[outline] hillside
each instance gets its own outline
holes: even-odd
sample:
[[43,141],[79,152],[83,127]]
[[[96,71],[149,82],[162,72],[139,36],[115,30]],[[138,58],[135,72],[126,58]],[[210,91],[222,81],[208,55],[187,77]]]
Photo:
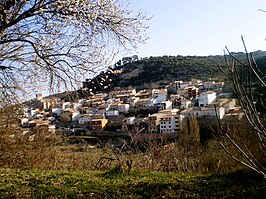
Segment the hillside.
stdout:
[[[140,59],[131,59],[126,59],[118,61],[113,68],[108,70],[107,72],[103,72],[91,80],[88,79],[84,84],[83,88],[88,88],[88,90],[94,93],[100,91],[113,89],[115,87],[128,87],[130,86],[138,88],[158,87],[162,87],[176,80],[190,80],[193,78],[204,80],[212,79],[215,80],[226,80],[225,76],[218,68],[219,65],[224,67],[226,65],[224,56],[220,55],[214,56],[182,56],[170,56],[152,57]],[[266,52],[262,51],[257,51],[252,53],[262,71],[266,72]],[[245,62],[246,58],[246,54],[239,52],[241,53],[231,53],[240,60]],[[228,57],[228,58],[230,62],[230,57]]]
[[[222,64],[223,60],[223,56],[207,57],[203,57],[189,56],[185,57],[181,56],[165,56],[161,57],[152,57],[136,61],[132,63],[127,63],[124,65],[117,68],[121,68],[123,71],[119,78],[119,82],[117,82],[117,87],[122,85],[127,86],[139,86],[145,84],[157,83],[162,85],[167,84],[173,81],[178,80],[188,80],[192,78],[201,78],[204,73],[204,79],[212,78],[219,74],[218,64]],[[138,75],[131,76],[132,71],[139,71]]]

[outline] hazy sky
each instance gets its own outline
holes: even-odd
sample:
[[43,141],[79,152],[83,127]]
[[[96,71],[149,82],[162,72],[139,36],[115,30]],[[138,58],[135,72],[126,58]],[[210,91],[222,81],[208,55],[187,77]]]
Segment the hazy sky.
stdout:
[[266,12],[259,11],[259,9],[266,10],[266,0],[129,0],[131,8],[135,11],[141,10],[153,18],[147,23],[150,27],[147,33],[150,38],[147,44],[139,47],[136,54],[140,57],[144,57],[166,55],[212,55],[223,54],[224,46],[227,46],[231,51],[238,52],[243,51],[243,46],[241,40],[241,35],[243,35],[249,51],[266,50]]

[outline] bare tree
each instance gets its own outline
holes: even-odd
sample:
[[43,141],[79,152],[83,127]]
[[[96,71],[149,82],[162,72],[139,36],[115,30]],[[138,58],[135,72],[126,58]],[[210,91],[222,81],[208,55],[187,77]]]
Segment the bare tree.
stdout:
[[143,43],[147,38],[145,34],[146,27],[144,22],[149,19],[141,13],[134,14],[128,9],[128,5],[121,5],[118,0],[0,0],[0,91],[2,96],[6,99],[13,100],[10,96],[15,96],[20,89],[27,90],[34,87],[41,86],[48,86],[52,89],[62,86],[66,88],[75,86],[75,83],[84,80],[84,76],[94,73],[106,67],[113,57],[121,48],[129,50],[135,48],[139,43]]
[[[265,98],[261,92],[258,96],[256,100],[261,102],[264,110],[258,110],[256,106],[254,95],[254,86],[255,84],[260,87],[266,88],[266,77],[264,73],[260,70],[252,54],[247,51],[243,37],[242,36],[242,41],[244,45],[246,56],[246,61],[241,61],[236,57],[226,48],[229,55],[225,55],[225,59],[227,66],[226,68],[219,67],[227,76],[231,80],[233,87],[234,92],[237,96],[245,116],[247,122],[253,131],[251,130],[250,132],[257,140],[255,144],[257,148],[260,152],[260,159],[254,155],[246,143],[242,140],[238,141],[228,130],[224,125],[220,123],[220,127],[221,131],[226,139],[236,148],[241,157],[232,152],[228,150],[228,147],[224,143],[220,142],[221,145],[230,156],[237,161],[246,166],[252,169],[266,177],[266,169],[265,165],[266,153],[266,118],[264,113],[266,109]],[[239,131],[238,134],[242,134]]]

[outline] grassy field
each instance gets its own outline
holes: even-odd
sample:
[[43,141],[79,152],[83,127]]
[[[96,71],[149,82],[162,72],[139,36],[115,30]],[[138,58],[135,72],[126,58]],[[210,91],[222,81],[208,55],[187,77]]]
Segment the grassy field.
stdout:
[[[85,143],[70,144],[60,137],[54,135],[44,136],[41,131],[33,142],[21,137],[14,139],[10,135],[0,134],[0,198],[115,198],[186,198],[266,198],[266,180],[255,172],[246,169],[228,157],[226,153],[221,149],[216,141],[209,142],[206,147],[192,142],[187,142],[183,145],[176,143],[171,150],[165,149],[164,143],[156,142],[147,143],[145,152],[139,150],[135,151],[129,146],[122,149],[114,147],[108,143],[103,147],[92,148]],[[260,159],[264,165],[264,158],[261,154]],[[256,148],[258,145],[250,145]]]
[[66,172],[39,170],[28,170],[8,169],[0,168],[0,198],[182,198],[186,197],[201,198],[199,197],[208,198],[264,198],[266,195],[266,180],[250,171],[244,170],[239,170],[229,173],[210,175],[198,175],[179,174],[140,172],[131,171],[129,172],[122,172],[118,170],[114,170],[107,172],[94,171],[82,172]]

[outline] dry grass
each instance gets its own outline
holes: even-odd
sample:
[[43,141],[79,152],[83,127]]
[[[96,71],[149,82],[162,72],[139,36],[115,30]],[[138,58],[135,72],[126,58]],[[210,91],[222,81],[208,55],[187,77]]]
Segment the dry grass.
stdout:
[[[16,121],[16,117],[19,107],[15,106],[8,106],[0,110],[0,167],[13,168],[32,168],[64,171],[69,170],[83,171],[88,170],[110,170],[117,168],[120,170],[128,170],[132,169],[142,171],[178,172],[185,173],[194,173],[221,172],[237,168],[240,165],[234,161],[226,154],[217,141],[210,141],[208,145],[203,146],[194,139],[187,138],[171,144],[167,144],[167,137],[156,138],[152,137],[139,137],[132,135],[132,140],[128,145],[126,142],[122,148],[116,148],[109,144],[102,148],[92,148],[84,142],[79,144],[68,144],[63,136],[48,132],[47,128],[42,127],[33,129],[28,133],[23,135],[22,130],[17,127]],[[259,149],[255,144],[253,137],[248,128],[234,128],[230,127],[234,136],[239,137],[239,142],[245,142],[248,149],[252,151],[254,155],[258,155],[258,161],[265,160],[261,154]],[[222,140],[233,153],[238,155],[234,148]],[[32,137],[34,137],[34,141],[30,141]]]
[[32,168],[54,170],[75,170],[79,171],[92,170],[110,170],[117,168],[124,170],[132,169],[136,170],[149,171],[172,172],[191,173],[201,173],[217,171],[223,171],[231,168],[235,168],[236,163],[231,161],[227,156],[222,149],[218,148],[212,150],[214,147],[212,142],[212,148],[205,148],[196,143],[189,143],[181,145],[174,143],[165,146],[162,142],[154,142],[146,144],[147,148],[143,153],[139,150],[134,150],[129,147],[116,148],[109,144],[102,148],[96,148],[92,149],[87,145],[71,145],[64,142],[60,137],[55,135],[51,136],[44,133],[44,129],[39,129],[35,137],[35,141],[29,141],[27,137],[12,136],[5,134],[1,134],[0,139],[0,167],[17,168]]
[[[203,146],[196,141],[192,139],[174,143],[167,145],[165,139],[156,140],[149,138],[142,140],[137,140],[138,144],[132,140],[131,144],[126,144],[121,148],[114,148],[111,144],[107,144],[104,148],[90,148],[86,143],[73,145],[67,144],[63,137],[49,132],[43,127],[34,129],[25,135],[23,135],[16,125],[12,125],[12,117],[6,117],[5,122],[1,123],[0,134],[0,167],[11,168],[31,168],[67,171],[74,170],[78,171],[99,170],[111,170],[115,168],[122,170],[156,171],[165,172],[197,173],[216,172],[222,172],[240,167],[240,165],[231,159],[222,149],[217,141],[210,141],[208,145]],[[260,153],[257,147],[252,145],[253,141],[247,131],[247,137],[245,141],[250,141],[249,149],[254,149],[255,153]],[[34,141],[29,141],[31,135],[34,135]]]

